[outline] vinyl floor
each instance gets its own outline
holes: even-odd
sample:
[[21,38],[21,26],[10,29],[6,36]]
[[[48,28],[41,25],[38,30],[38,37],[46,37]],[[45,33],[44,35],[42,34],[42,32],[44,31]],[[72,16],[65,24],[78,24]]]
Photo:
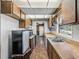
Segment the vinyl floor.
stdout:
[[43,39],[45,38],[41,37],[38,37],[37,40],[37,44],[35,48],[33,50],[32,54],[30,55],[30,59],[49,59],[48,56],[47,51],[44,45],[44,40]]

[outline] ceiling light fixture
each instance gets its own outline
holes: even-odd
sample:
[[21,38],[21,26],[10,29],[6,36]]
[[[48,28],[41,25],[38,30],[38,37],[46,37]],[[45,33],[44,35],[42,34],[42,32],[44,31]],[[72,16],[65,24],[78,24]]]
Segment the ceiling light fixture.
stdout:
[[23,2],[27,2],[27,0],[19,0]]

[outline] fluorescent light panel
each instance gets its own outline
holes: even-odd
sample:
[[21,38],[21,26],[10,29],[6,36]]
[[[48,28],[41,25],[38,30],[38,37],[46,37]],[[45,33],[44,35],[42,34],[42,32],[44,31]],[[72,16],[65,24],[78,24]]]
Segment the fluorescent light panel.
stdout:
[[[60,3],[61,0],[49,0],[48,7],[47,4],[48,0],[30,0],[26,1],[28,0],[14,0],[15,4],[16,3],[21,7],[23,7],[30,8],[29,4],[30,3],[32,9],[33,8],[46,8],[47,5],[47,8],[54,8],[56,6],[57,8],[57,4]],[[30,2],[28,4],[28,1]]]
[[26,15],[26,18],[48,18],[52,16],[53,15]]
[[60,0],[49,0],[49,2],[58,2]]
[[27,2],[27,0],[19,0],[22,2]]
[[29,2],[47,2],[47,0],[29,0]]

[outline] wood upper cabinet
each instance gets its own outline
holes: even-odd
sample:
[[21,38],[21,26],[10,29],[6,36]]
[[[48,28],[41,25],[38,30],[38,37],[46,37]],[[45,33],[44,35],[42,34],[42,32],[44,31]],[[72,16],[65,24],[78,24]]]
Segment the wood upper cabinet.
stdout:
[[[53,25],[53,22],[58,19],[57,18],[61,13],[61,3],[58,8],[57,8],[53,14],[48,20],[48,25],[49,29],[51,29]],[[53,17],[53,15],[54,15],[54,16]]]
[[77,15],[76,14],[77,17],[77,23],[79,23],[79,0],[76,0],[76,7],[77,5],[76,9],[77,13],[76,11]]
[[0,14],[1,12],[1,0],[0,1]]
[[49,59],[53,59],[51,57],[51,45],[49,41],[47,41],[47,50]]
[[52,26],[52,21],[51,16],[48,20],[48,27],[51,28]]
[[19,23],[19,28],[25,28],[26,26],[26,20],[20,20]]
[[28,27],[32,22],[32,20],[30,19],[26,19],[24,20],[20,20],[19,23],[19,27],[22,28]]
[[28,27],[32,22],[32,20],[30,19],[26,19],[26,27]]
[[26,15],[21,9],[20,13],[21,11],[21,19],[25,20]]
[[75,0],[63,0],[62,3],[62,14],[61,14],[63,17],[63,24],[66,24],[76,22],[76,18],[75,20],[76,16],[75,13],[76,15],[75,10],[76,12],[75,7]]
[[20,19],[20,8],[15,4],[11,1],[1,1],[1,13],[5,14],[17,19]]

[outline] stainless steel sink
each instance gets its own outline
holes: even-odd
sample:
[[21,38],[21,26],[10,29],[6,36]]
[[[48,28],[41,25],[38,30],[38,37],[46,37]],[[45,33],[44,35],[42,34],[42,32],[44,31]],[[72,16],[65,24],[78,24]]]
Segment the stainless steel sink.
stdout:
[[55,37],[57,38],[51,40],[54,42],[64,42],[64,38],[60,37]]
[[54,42],[64,42],[64,40],[54,40],[56,39],[52,40]]

